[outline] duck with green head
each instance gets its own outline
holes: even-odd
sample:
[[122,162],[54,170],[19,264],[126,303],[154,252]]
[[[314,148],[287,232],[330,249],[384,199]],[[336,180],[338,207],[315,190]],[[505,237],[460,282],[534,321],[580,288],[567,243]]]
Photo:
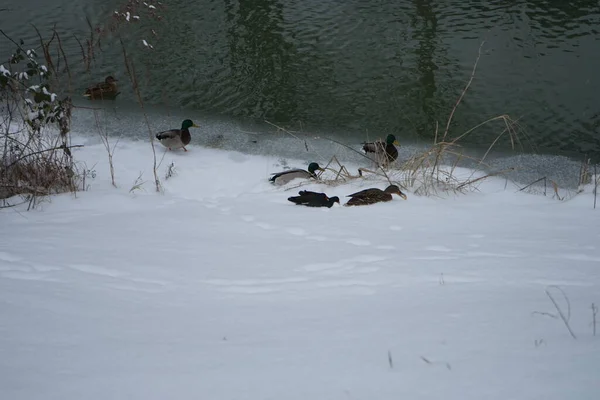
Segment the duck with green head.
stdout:
[[182,148],[186,151],[188,150],[184,147],[191,142],[191,136],[189,128],[194,127],[199,127],[191,119],[187,119],[182,122],[181,129],[174,129],[161,132],[157,133],[156,137],[162,145],[166,147],[170,150]]
[[269,179],[271,183],[278,185],[283,185],[289,182],[294,179],[300,178],[301,179],[318,179],[316,172],[317,170],[324,171],[324,169],[320,167],[318,163],[312,161],[308,166],[308,170],[298,169],[292,169],[273,174],[273,176]]
[[84,92],[84,96],[90,99],[115,99],[118,94],[121,94],[118,90],[117,83],[115,82],[119,81],[112,76],[108,76],[104,82],[99,82],[92,86],[88,87],[86,91]]
[[375,142],[368,143],[364,143],[362,150],[366,153],[373,153],[376,155],[378,163],[384,165],[388,165],[393,162],[398,158],[398,151],[394,145],[400,145],[393,134],[387,135],[385,143],[379,140]]

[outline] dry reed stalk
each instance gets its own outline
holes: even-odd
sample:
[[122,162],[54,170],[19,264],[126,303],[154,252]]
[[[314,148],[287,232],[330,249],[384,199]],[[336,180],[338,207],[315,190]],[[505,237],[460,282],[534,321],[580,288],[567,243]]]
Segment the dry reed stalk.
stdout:
[[129,58],[124,44],[122,38],[119,38],[122,50],[127,73],[131,81],[134,93],[143,113],[146,126],[148,130],[150,144],[152,149],[153,159],[153,172],[156,192],[161,192],[161,184],[158,176],[156,151],[154,145],[154,134],[150,125],[141,95],[133,62]]
[[596,325],[597,327],[596,319],[598,308],[593,302],[591,306],[592,312],[592,324],[593,336],[596,336]]
[[600,182],[600,176],[598,176],[596,165],[594,165],[594,173],[596,180],[595,178],[595,183],[593,192],[594,194],[594,204],[593,208],[596,209],[597,189]]

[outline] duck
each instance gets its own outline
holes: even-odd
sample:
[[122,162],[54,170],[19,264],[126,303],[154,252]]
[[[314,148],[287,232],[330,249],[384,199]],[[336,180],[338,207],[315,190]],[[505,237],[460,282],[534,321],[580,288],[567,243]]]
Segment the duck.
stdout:
[[157,133],[156,137],[162,145],[170,150],[182,148],[186,151],[188,150],[184,147],[191,142],[191,135],[188,128],[194,127],[198,128],[199,126],[195,124],[191,119],[187,119],[182,122],[181,129],[174,129],[161,132]]
[[393,134],[389,134],[386,138],[385,143],[380,140],[373,142],[368,143],[364,143],[362,148],[365,153],[375,153],[378,163],[385,165],[388,165],[393,162],[398,158],[398,151],[395,146],[399,144],[396,138]]
[[309,207],[326,207],[331,208],[335,202],[336,203],[340,204],[340,200],[338,196],[328,197],[325,193],[321,193],[303,190],[298,192],[299,196],[288,197],[288,201],[295,203],[297,205],[303,205]]
[[104,82],[99,82],[92,86],[88,87],[84,94],[84,96],[90,99],[115,99],[118,94],[121,94],[118,90],[117,83],[115,82],[119,81],[112,76],[108,76]]
[[292,169],[277,173],[273,174],[273,176],[268,180],[272,183],[278,185],[283,185],[289,182],[294,179],[298,178],[307,179],[319,179],[315,173],[317,170],[324,171],[324,169],[320,167],[318,163],[312,161],[308,166],[308,170],[298,169]]
[[354,206],[367,205],[374,204],[380,202],[387,202],[392,200],[392,194],[395,194],[406,200],[407,198],[406,194],[403,193],[397,185],[390,185],[384,190],[376,188],[372,188],[366,189],[346,196],[352,198],[344,206]]

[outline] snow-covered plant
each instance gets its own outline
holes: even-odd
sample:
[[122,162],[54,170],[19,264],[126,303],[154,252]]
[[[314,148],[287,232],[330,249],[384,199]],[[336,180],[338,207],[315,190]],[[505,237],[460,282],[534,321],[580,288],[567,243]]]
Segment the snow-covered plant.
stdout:
[[52,71],[34,49],[24,49],[23,44],[14,43],[17,48],[6,64],[0,64],[0,198],[26,194],[34,196],[73,190],[75,176],[69,136],[72,104],[69,97],[60,98],[53,89],[55,82]]
[[65,134],[69,129],[71,103],[69,98],[59,99],[56,93],[51,90],[50,83],[51,71],[43,64],[39,63],[35,49],[23,50],[20,46],[10,58],[8,66],[0,65],[0,89],[3,93],[3,97],[14,100],[24,121],[34,133],[39,133],[45,126],[57,123],[61,133]]

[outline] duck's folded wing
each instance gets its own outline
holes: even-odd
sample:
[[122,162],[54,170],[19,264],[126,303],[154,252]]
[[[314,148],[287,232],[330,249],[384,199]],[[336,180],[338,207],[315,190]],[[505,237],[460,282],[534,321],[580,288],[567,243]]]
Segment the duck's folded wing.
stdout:
[[304,190],[300,191],[299,190],[299,195],[304,196],[313,196],[327,198],[326,194],[324,193],[315,192],[311,191]]
[[377,192],[377,189],[373,190],[374,189],[365,189],[355,193],[350,194],[347,196],[345,197],[368,197],[372,196],[374,192]]
[[291,169],[289,170],[288,170],[276,173],[273,173],[271,179],[270,177],[271,182],[280,177],[285,176],[287,175],[291,177],[294,176],[301,176],[308,175],[308,172],[304,170],[300,169]]
[[349,195],[346,197],[362,197],[369,194],[371,191],[371,189],[365,189],[363,190]]
[[168,139],[172,139],[176,138],[180,136],[180,130],[169,130],[161,132],[160,132],[156,134],[156,138],[160,140]]

